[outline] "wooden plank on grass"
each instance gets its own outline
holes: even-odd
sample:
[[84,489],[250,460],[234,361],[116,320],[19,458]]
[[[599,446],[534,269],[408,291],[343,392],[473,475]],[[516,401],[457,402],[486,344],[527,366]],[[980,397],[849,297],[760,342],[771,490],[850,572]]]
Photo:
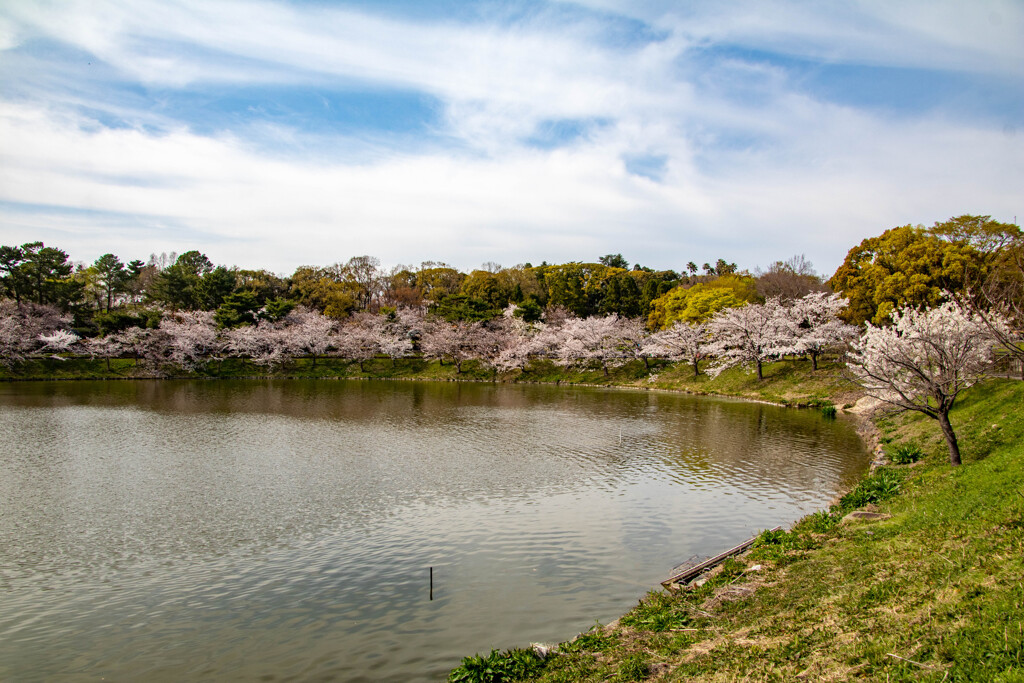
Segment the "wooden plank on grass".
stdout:
[[[661,585],[667,589],[673,584],[684,583],[695,577],[704,571],[720,563],[729,557],[744,551],[754,543],[760,535],[760,533],[744,542],[726,551],[708,559],[662,582]],[[769,531],[780,531],[782,527],[778,526]]]

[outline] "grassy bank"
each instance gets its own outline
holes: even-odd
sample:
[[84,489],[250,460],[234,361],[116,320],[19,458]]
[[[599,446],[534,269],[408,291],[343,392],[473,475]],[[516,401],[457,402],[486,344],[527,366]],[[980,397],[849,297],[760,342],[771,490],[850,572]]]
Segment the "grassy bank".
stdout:
[[[880,419],[877,426],[888,449],[922,457],[916,462],[879,469],[832,509],[806,517],[789,532],[763,534],[755,550],[720,567],[702,586],[673,593],[655,591],[615,624],[594,630],[566,644],[542,663],[526,651],[467,659],[453,675],[454,680],[604,681],[661,680],[735,681],[739,680],[1024,681],[1024,434],[1024,382],[1001,380],[973,388],[951,415],[964,451],[964,466],[949,467],[943,439],[933,421],[913,413]],[[889,517],[872,521],[840,521],[847,512],[866,506]],[[517,672],[511,676],[482,673],[487,670]]]

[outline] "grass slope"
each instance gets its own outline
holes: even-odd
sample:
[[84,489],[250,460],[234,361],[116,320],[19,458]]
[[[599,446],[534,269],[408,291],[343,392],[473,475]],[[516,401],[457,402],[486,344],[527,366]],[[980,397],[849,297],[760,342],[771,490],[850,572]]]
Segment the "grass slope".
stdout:
[[[789,532],[765,533],[753,551],[721,566],[703,586],[674,593],[654,591],[616,624],[586,633],[534,667],[524,680],[559,681],[655,680],[674,681],[850,680],[901,681],[1024,681],[1024,410],[1024,382],[1001,380],[972,388],[952,414],[964,451],[964,466],[951,468],[936,424],[920,416],[907,414],[881,419],[882,440],[891,446],[912,441],[925,453],[921,462],[879,470],[836,506],[805,518]],[[873,521],[840,522],[841,515],[866,502],[891,518]],[[500,674],[460,680],[518,680]],[[502,652],[491,657],[500,664]]]

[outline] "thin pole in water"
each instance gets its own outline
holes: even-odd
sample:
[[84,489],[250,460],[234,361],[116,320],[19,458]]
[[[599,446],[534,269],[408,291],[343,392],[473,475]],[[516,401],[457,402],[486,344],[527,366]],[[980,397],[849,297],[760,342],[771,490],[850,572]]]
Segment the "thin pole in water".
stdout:
[[430,599],[432,602],[433,598],[433,568],[431,565],[430,570]]

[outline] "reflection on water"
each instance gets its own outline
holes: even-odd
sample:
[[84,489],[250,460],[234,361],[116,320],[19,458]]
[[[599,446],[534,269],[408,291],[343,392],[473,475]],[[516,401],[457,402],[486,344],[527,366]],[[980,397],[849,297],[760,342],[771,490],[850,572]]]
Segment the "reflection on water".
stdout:
[[[864,471],[868,459],[851,427],[811,412],[669,394],[570,388],[443,383],[312,381],[141,382],[0,384],[0,680],[68,680],[441,680],[464,654],[564,638],[622,613],[680,562],[695,554],[712,554],[756,532],[820,508]],[[429,568],[434,567],[434,600],[429,600]]]

